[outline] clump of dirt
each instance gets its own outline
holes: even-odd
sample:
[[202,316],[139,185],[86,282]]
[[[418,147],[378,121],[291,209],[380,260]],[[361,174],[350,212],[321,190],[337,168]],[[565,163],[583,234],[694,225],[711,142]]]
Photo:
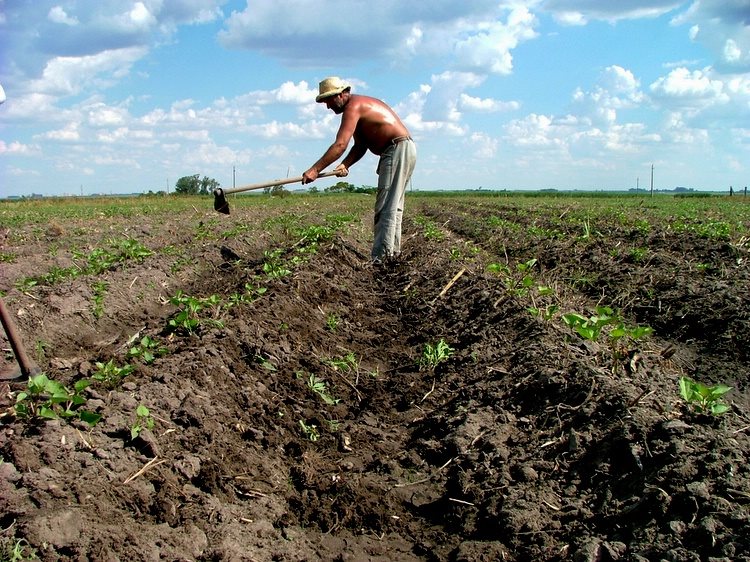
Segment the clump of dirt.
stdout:
[[[9,229],[2,252],[17,256],[0,277],[0,287],[32,354],[50,378],[69,386],[96,374],[107,361],[136,368],[118,382],[95,381],[84,392],[87,408],[103,417],[93,428],[80,420],[19,419],[11,406],[26,382],[3,382],[0,481],[2,546],[20,545],[43,560],[361,560],[380,561],[585,560],[750,560],[750,486],[747,341],[750,337],[748,247],[665,228],[663,224],[593,223],[591,236],[581,236],[554,213],[485,200],[413,198],[404,227],[404,253],[395,263],[369,264],[369,199],[298,198],[248,203],[221,219],[197,210],[170,219],[157,212],[140,216],[135,229],[127,216],[59,224],[53,232],[30,225]],[[114,237],[137,240],[154,253],[94,276],[84,275],[30,287],[23,279],[76,263],[76,257],[52,248],[89,244],[89,251]],[[591,314],[597,305],[615,308],[628,326],[652,326],[652,336],[615,345],[607,338],[585,340],[562,321],[562,313]],[[681,376],[730,385],[729,412],[719,417],[698,413],[678,396]],[[178,294],[200,300],[199,323],[190,330],[180,321]],[[131,352],[146,336],[159,344],[153,362]],[[133,434],[139,405],[147,406],[153,425]],[[336,223],[334,234],[309,228]],[[648,248],[647,257],[624,248]]]

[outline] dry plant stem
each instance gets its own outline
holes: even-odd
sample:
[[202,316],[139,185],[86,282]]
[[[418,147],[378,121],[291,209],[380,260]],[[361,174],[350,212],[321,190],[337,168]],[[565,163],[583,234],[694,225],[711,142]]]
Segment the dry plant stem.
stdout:
[[157,466],[166,462],[166,460],[158,460],[158,457],[155,457],[152,459],[138,471],[124,481],[123,484],[126,484],[132,481],[136,478],[142,475],[153,467]]
[[439,298],[443,297],[447,292],[455,283],[466,271],[466,268],[463,268],[450,280],[438,295],[433,301],[434,302]]
[[421,403],[425,401],[430,394],[432,394],[435,389],[436,385],[436,379],[434,379],[433,382],[431,390],[425,394],[420,402]]
[[354,390],[357,395],[357,400],[361,402],[362,398],[360,391],[359,391],[355,385],[351,383],[348,379],[336,371],[334,371],[336,375],[340,377],[344,382]]
[[449,464],[455,460],[455,457],[450,459],[443,465],[439,467],[430,475],[418,480],[411,482],[402,483],[398,483],[393,486],[395,488],[401,488],[419,484],[424,483],[429,481],[441,471],[446,468]]

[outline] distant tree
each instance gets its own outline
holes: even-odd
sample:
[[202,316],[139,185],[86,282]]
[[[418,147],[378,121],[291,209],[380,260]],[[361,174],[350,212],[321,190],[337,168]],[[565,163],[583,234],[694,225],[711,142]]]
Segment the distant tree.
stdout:
[[178,179],[175,185],[175,193],[183,195],[194,195],[198,194],[201,188],[201,182],[199,178],[199,173],[191,176],[185,176]]
[[211,194],[216,189],[220,187],[219,182],[215,179],[204,176],[200,183],[200,189],[199,194]]
[[356,189],[354,185],[344,181],[340,181],[335,184],[325,189],[326,192],[335,193],[348,192],[352,192]]
[[211,193],[220,186],[219,182],[217,180],[204,176],[201,180],[199,174],[189,176],[185,176],[178,179],[175,185],[175,194],[195,195],[199,194],[203,195]]

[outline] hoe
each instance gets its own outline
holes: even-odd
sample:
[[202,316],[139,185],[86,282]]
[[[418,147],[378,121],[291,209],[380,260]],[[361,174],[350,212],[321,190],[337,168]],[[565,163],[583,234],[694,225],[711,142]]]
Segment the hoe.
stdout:
[[[252,190],[261,189],[300,182],[304,179],[300,175],[299,177],[289,178],[256,184],[252,184],[228,189],[218,188],[213,191],[214,197],[214,209],[219,212],[225,214],[230,214],[229,204],[225,196],[228,194]],[[333,171],[319,174],[318,178],[327,177],[337,175]]]

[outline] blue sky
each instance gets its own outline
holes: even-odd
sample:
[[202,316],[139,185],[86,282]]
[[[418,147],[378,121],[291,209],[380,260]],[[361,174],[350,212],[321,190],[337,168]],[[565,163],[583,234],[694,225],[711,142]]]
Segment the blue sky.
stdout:
[[[179,177],[196,174],[217,179],[224,187],[245,184],[301,175],[331,144],[340,119],[314,100],[320,79],[337,74],[353,84],[353,92],[380,97],[396,109],[418,144],[418,159],[412,189],[618,189],[649,186],[652,163],[655,188],[691,187],[702,190],[740,189],[750,183],[750,0],[527,0],[523,1],[283,0],[0,0],[0,82],[8,99],[0,106],[0,195],[123,193],[171,190]],[[370,154],[353,167],[347,180],[356,185],[376,185],[376,158]],[[321,189],[336,181],[322,178],[315,183]]]

